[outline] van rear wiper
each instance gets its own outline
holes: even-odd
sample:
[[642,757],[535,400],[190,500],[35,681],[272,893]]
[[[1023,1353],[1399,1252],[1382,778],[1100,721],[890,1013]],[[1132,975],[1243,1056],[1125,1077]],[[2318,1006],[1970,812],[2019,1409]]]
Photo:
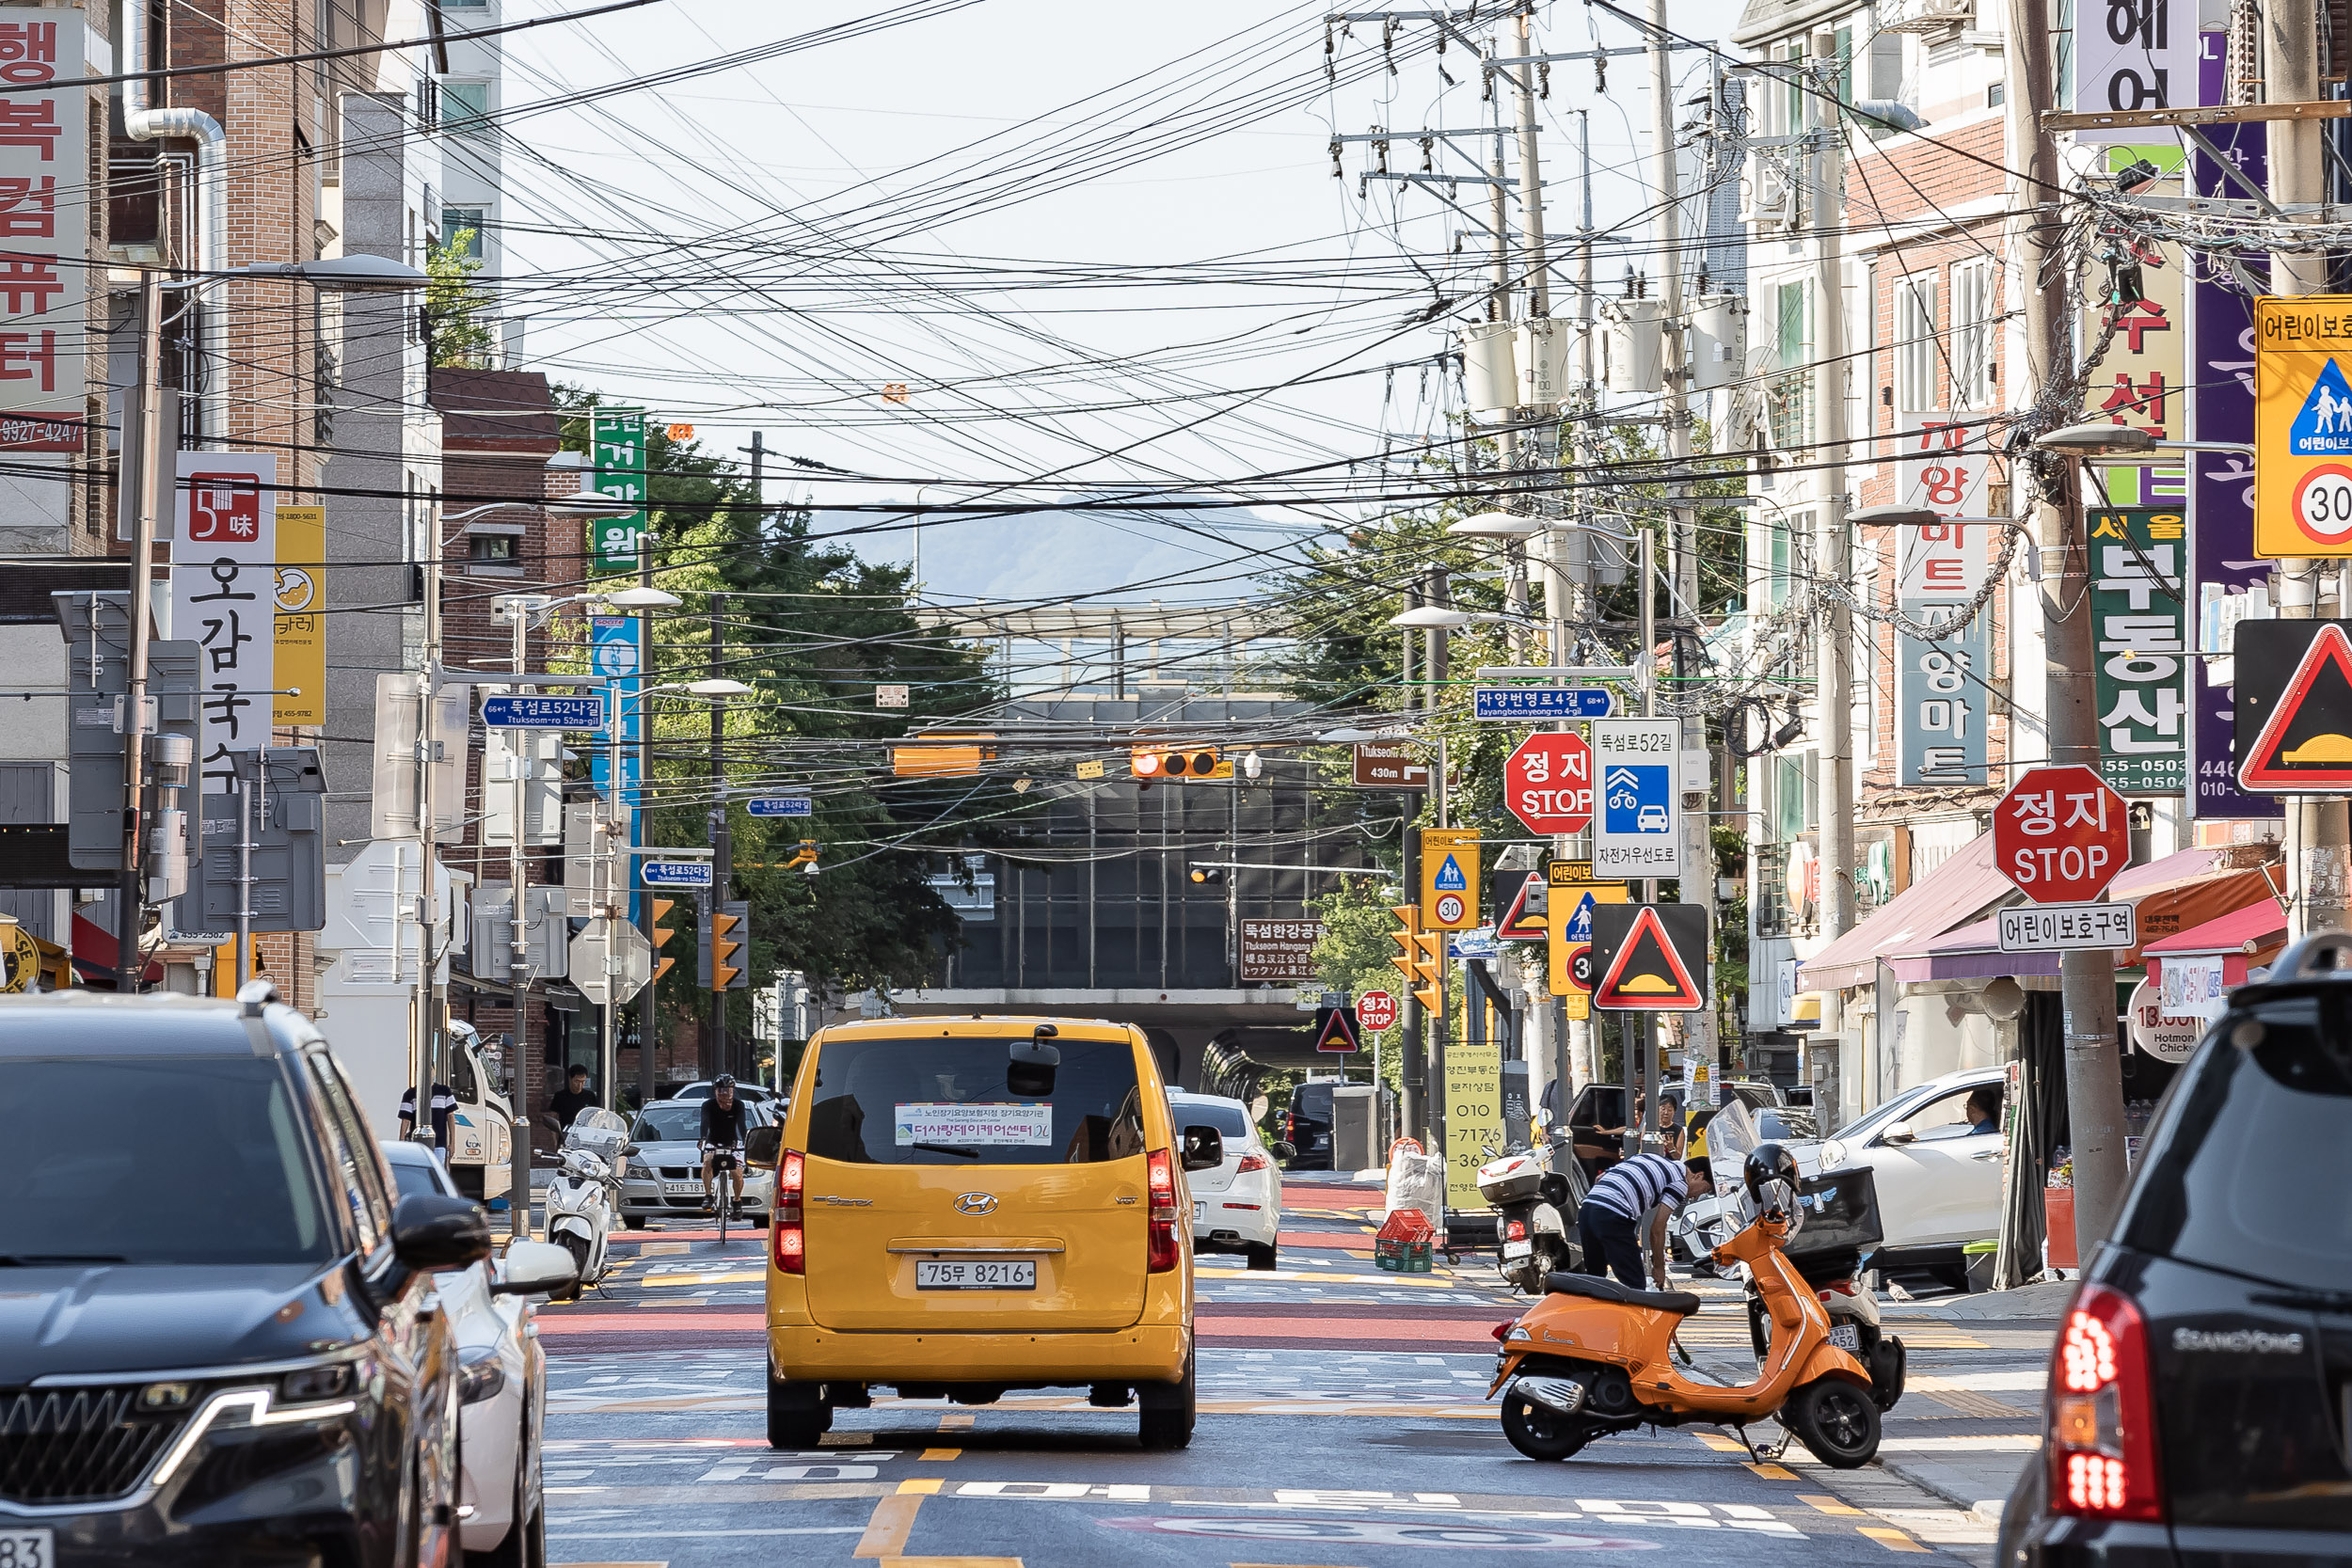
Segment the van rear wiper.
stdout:
[[130,1260],[121,1255],[66,1253],[21,1253],[17,1254],[0,1254],[0,1266],[28,1267],[60,1263],[124,1263]]
[[909,1146],[916,1149],[944,1153],[975,1160],[980,1158],[979,1150],[930,1143],[917,1142]]

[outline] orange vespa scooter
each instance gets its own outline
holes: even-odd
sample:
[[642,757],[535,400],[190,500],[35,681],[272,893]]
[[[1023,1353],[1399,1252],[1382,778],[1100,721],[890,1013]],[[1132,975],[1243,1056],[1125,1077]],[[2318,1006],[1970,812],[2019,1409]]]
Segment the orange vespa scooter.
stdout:
[[1692,1382],[1673,1367],[1676,1330],[1702,1303],[1689,1292],[1635,1291],[1602,1277],[1555,1273],[1547,1276],[1547,1295],[1502,1332],[1498,1371],[1487,1397],[1502,1394],[1502,1429],[1515,1449],[1533,1459],[1565,1460],[1597,1436],[1646,1425],[1712,1424],[1734,1429],[1758,1461],[1767,1458],[1746,1438],[1745,1424],[1772,1417],[1833,1468],[1856,1468],[1876,1455],[1881,1419],[1868,1371],[1854,1355],[1830,1343],[1828,1315],[1781,1249],[1793,1229],[1798,1174],[1793,1157],[1778,1145],[1763,1145],[1750,1156],[1746,1181],[1760,1216],[1711,1254],[1718,1265],[1749,1264],[1770,1320],[1771,1338],[1755,1382],[1731,1386]]

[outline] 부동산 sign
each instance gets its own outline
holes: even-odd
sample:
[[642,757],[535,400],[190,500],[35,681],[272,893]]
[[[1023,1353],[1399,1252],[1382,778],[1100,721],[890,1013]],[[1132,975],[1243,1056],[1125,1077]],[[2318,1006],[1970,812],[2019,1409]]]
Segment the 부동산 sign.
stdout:
[[2177,511],[2094,510],[2087,518],[2091,567],[2090,599],[2096,663],[2095,702],[2100,731],[2101,776],[2121,794],[2137,797],[2181,794],[2188,785],[2187,717],[2185,684],[2187,610],[2184,574],[2187,547],[2185,516]]

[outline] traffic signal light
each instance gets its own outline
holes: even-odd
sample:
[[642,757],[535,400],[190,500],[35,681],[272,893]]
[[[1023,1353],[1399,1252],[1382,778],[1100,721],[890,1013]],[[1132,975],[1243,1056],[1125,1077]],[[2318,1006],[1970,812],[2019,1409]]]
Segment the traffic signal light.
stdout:
[[708,987],[713,990],[728,990],[742,968],[731,962],[744,945],[737,931],[743,922],[740,915],[715,910],[711,915],[711,970]]
[[1389,933],[1391,940],[1397,944],[1401,952],[1388,960],[1403,974],[1407,990],[1418,985],[1418,973],[1414,961],[1416,950],[1414,939],[1419,927],[1419,911],[1417,905],[1393,906],[1391,911],[1402,923],[1401,928]]
[[1131,749],[1131,767],[1134,778],[1146,784],[1164,781],[1180,782],[1208,779],[1232,779],[1234,771],[1232,761],[1223,757],[1217,747],[1139,747]]
[[802,869],[805,875],[814,876],[818,874],[818,863],[819,857],[818,841],[812,839],[799,840],[795,853],[784,865],[785,869]]
[[675,962],[675,956],[664,956],[660,950],[675,935],[675,931],[663,925],[675,906],[676,900],[648,895],[651,899],[652,922],[649,942],[655,952],[653,980],[658,982]]
[[1440,932],[1416,932],[1412,940],[1418,951],[1411,966],[1414,985],[1413,995],[1424,1009],[1434,1014],[1442,1010],[1446,933]]

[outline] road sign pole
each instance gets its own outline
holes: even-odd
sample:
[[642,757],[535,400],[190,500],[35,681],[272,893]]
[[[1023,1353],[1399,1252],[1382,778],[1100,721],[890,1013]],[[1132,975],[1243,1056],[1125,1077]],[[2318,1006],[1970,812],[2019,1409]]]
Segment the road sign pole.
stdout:
[[[1403,1012],[1400,1066],[1400,1126],[1405,1135],[1420,1138],[1424,1133],[1425,1058],[1422,1010],[1408,982],[1402,999]],[[1404,889],[1417,889],[1420,881],[1420,828],[1408,825],[1405,832]]]

